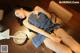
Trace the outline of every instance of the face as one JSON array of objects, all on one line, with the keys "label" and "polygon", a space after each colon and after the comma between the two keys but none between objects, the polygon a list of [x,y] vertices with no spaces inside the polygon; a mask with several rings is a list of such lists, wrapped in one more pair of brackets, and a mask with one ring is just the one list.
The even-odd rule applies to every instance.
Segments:
[{"label": "face", "polygon": [[25,18],[24,10],[22,9],[19,9],[15,10],[15,16],[19,17],[21,19]]}]

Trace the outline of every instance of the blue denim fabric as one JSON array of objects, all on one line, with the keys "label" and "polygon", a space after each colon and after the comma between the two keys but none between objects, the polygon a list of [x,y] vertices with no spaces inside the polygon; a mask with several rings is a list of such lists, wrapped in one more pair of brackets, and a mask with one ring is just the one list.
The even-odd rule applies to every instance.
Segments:
[{"label": "blue denim fabric", "polygon": [[38,48],[43,42],[46,37],[38,33],[37,32],[37,37],[36,35],[33,39],[32,37],[32,42],[35,47]]},{"label": "blue denim fabric", "polygon": [[[55,29],[53,28],[56,28],[60,26],[53,23],[52,22],[49,18],[48,20],[48,18],[45,14],[40,12],[38,16],[40,17],[37,17],[37,15],[32,13],[30,16],[28,22],[29,20],[29,23],[39,28],[44,30],[49,33]],[[43,42],[46,37],[38,33],[36,33],[37,37],[36,35],[32,40],[33,45],[37,48],[42,44],[40,43],[44,43]]]}]

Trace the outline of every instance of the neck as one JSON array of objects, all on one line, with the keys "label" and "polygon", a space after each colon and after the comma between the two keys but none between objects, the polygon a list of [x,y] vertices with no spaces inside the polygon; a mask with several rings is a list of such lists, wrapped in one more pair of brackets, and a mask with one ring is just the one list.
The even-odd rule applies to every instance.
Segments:
[{"label": "neck", "polygon": [[25,10],[23,11],[25,16],[29,16],[30,12]]}]

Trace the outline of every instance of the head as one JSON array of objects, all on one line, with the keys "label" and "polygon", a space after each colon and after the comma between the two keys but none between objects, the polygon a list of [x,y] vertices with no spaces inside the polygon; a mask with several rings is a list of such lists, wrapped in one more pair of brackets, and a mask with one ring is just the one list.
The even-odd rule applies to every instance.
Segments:
[{"label": "head", "polygon": [[15,12],[15,16],[16,16],[21,19],[25,18],[26,14],[25,16],[25,10],[22,8],[18,9],[16,9]]},{"label": "head", "polygon": [[23,25],[23,22],[26,18],[29,13],[29,11],[24,10],[26,9],[21,8],[20,9],[16,9],[15,12],[15,17],[16,15],[18,22],[21,24],[19,25]]}]

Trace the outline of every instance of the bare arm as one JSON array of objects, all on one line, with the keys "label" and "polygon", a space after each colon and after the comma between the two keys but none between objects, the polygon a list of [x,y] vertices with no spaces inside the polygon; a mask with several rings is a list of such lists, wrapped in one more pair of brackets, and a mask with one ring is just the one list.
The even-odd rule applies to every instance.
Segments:
[{"label": "bare arm", "polygon": [[27,35],[29,39],[31,39],[36,36],[36,33],[29,31],[29,29],[23,26],[21,29],[21,31]]},{"label": "bare arm", "polygon": [[[48,18],[51,18],[51,15],[46,11],[42,8],[38,6],[37,5],[34,9],[35,13],[42,12],[48,16]],[[62,23],[61,19],[57,18],[56,19],[57,19],[56,23],[61,24]],[[55,23],[55,19],[54,20],[55,16],[54,18],[55,15],[53,15],[52,18],[52,22]]]},{"label": "bare arm", "polygon": [[38,6],[37,5],[34,9],[35,12],[42,12],[48,16],[50,19],[51,17],[51,15],[46,11],[42,8]]},{"label": "bare arm", "polygon": [[33,25],[29,24],[26,20],[26,22],[24,22],[24,25],[25,27],[30,29],[43,35],[50,39],[54,40],[52,41],[60,42],[60,39],[56,37],[55,37],[54,33],[52,37],[51,34],[48,33],[43,30],[38,28]]}]

